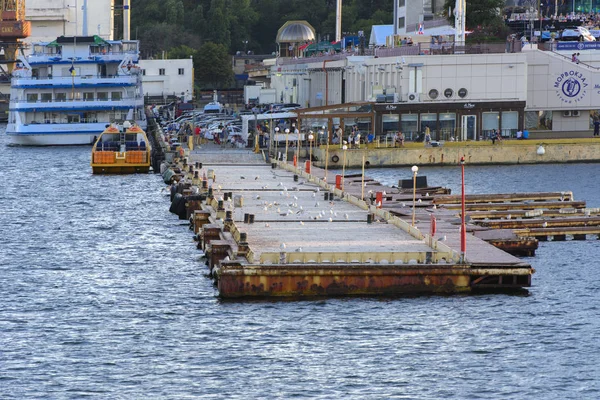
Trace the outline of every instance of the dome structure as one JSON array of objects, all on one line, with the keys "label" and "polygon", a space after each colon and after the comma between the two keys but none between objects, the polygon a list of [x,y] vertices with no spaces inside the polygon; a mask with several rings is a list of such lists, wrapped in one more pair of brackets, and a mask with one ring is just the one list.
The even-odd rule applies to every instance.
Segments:
[{"label": "dome structure", "polygon": [[304,21],[287,21],[278,31],[276,42],[279,43],[294,43],[305,42],[315,40],[315,30],[308,22]]},{"label": "dome structure", "polygon": [[293,57],[299,55],[298,47],[303,44],[314,41],[316,36],[314,28],[306,21],[287,21],[278,31],[276,41],[279,46],[279,55],[282,57]]}]

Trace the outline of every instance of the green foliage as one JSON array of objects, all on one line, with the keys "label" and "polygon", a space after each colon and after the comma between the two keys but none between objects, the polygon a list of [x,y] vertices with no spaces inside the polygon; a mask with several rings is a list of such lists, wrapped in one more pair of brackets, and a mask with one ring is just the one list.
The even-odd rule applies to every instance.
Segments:
[{"label": "green foliage", "polygon": [[[501,13],[505,4],[504,0],[469,0],[466,5],[466,26],[468,30],[485,29],[491,26],[497,27],[498,23],[503,23],[503,21]],[[454,10],[455,6],[455,0],[445,0],[444,7],[444,12],[450,24],[454,26],[454,15],[448,15],[448,8]]]},{"label": "green foliage", "polygon": [[231,60],[225,45],[208,42],[201,46],[194,61],[196,77],[199,84],[204,88],[221,88],[230,86],[233,81],[233,74]]}]

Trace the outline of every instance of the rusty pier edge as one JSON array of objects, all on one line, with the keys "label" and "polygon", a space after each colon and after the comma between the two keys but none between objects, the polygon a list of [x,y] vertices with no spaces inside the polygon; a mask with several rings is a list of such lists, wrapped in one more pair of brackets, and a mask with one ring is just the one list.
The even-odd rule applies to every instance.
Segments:
[{"label": "rusty pier edge", "polygon": [[371,265],[367,264],[355,265],[291,265],[284,264],[265,266],[246,266],[233,262],[223,262],[215,271],[220,296],[226,298],[260,297],[319,296],[361,295],[441,294],[469,293],[478,290],[518,290],[531,285],[531,270],[525,265],[518,267],[512,266],[476,267],[465,265],[450,265],[441,267],[437,265],[400,266],[394,265]]},{"label": "rusty pier edge", "polygon": [[[459,250],[459,228],[453,224],[455,212],[446,208],[434,208],[431,203],[436,188],[427,188],[419,191],[420,199],[414,211],[401,189],[381,185],[370,179],[363,194],[361,179],[349,176],[333,185],[325,176],[325,171],[313,166],[310,171],[279,160],[266,165],[261,158],[253,165],[250,154],[219,151],[212,152],[203,150],[175,160],[170,166],[177,174],[171,185],[172,193],[182,193],[186,208],[177,213],[181,219],[189,219],[199,249],[204,251],[208,269],[217,286],[220,298],[265,298],[434,294],[460,294],[486,290],[515,291],[530,287],[533,270],[530,265],[473,235],[467,235],[468,249],[466,260],[462,261]],[[436,235],[427,234],[432,211],[438,218]],[[385,204],[376,205],[374,200],[375,190]],[[409,223],[416,210],[416,224]]]}]

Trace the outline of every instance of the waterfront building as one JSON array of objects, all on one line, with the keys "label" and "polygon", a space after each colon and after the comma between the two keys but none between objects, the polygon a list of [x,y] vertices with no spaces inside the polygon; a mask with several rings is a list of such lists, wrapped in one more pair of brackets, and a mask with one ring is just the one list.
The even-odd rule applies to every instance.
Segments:
[{"label": "waterfront building", "polygon": [[[447,47],[424,44],[393,49],[389,48],[375,49],[358,56],[358,52],[303,58],[280,58],[270,71],[271,85],[286,102],[301,104],[306,107],[317,107],[364,101],[372,103],[377,114],[373,130],[377,135],[385,135],[401,130],[409,137],[423,132],[426,125],[430,128],[434,140],[486,140],[492,131],[497,130],[505,137],[516,137],[516,132],[528,130],[530,137],[579,137],[591,135],[594,119],[600,118],[600,55],[595,44],[565,43],[555,44],[549,52],[544,45],[526,45],[522,52],[518,42],[498,45],[481,45],[468,47],[463,51],[468,54],[458,54],[451,45]],[[579,54],[580,63],[571,62],[571,56],[576,50]]]},{"label": "waterfront building", "polygon": [[193,60],[191,57],[186,59],[140,60],[139,64],[142,71],[142,78],[146,103],[165,101],[170,98],[179,98],[187,102],[192,100],[193,94],[193,87],[194,75]]},{"label": "waterfront building", "polygon": [[23,41],[26,43],[49,42],[60,36],[90,36],[95,35],[107,40],[114,40],[114,0],[26,0],[26,19],[31,22],[31,36]]}]

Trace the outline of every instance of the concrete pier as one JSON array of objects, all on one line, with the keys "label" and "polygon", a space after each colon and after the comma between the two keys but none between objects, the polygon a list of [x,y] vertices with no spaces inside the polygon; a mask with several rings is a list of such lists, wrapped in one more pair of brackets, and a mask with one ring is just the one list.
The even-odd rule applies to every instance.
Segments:
[{"label": "concrete pier", "polygon": [[[460,263],[460,239],[458,226],[442,223],[435,239],[426,234],[428,227],[420,223],[412,227],[409,219],[370,204],[348,190],[343,191],[324,181],[324,171],[313,166],[312,175],[283,161],[266,164],[262,156],[239,150],[204,149],[190,154],[185,176],[178,185],[191,185],[190,191],[205,196],[206,200],[196,205],[191,217],[200,246],[206,253],[208,265],[218,285],[219,295],[226,298],[241,297],[360,295],[419,293],[462,293],[482,289],[518,289],[531,286],[532,266],[469,234],[466,262]],[[191,186],[193,175],[207,178]],[[201,163],[202,167],[195,174],[195,163]],[[352,181],[347,181],[347,187],[352,187]]]}]

